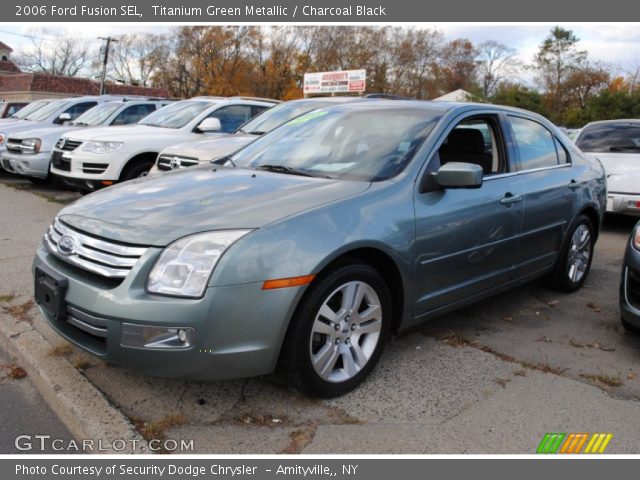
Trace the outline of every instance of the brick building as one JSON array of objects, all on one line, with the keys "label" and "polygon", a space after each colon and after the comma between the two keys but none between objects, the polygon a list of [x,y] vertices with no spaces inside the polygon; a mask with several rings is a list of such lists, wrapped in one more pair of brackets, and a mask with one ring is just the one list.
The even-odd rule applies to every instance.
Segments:
[{"label": "brick building", "polygon": [[[44,73],[23,73],[20,69],[11,59],[12,48],[0,41],[0,99],[7,102],[28,102],[39,99],[48,98],[62,98],[89,95],[99,95],[100,89],[100,83],[91,79],[48,74]],[[116,95],[136,95],[162,97],[168,97],[168,92],[162,88],[145,87],[108,83],[106,93]]]}]

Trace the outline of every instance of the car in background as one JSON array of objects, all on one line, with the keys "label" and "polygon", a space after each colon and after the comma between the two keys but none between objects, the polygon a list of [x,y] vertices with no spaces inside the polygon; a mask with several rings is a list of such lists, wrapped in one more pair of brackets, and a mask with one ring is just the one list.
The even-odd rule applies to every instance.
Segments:
[{"label": "car in background", "polygon": [[640,216],[640,120],[630,119],[626,120],[611,120],[592,122],[583,127],[575,142],[576,146],[587,154],[597,158],[603,165],[607,174],[607,212],[636,216]]},{"label": "car in background", "polygon": [[90,109],[73,121],[45,128],[24,131],[10,135],[6,143],[6,150],[2,158],[4,169],[10,172],[26,176],[31,180],[37,183],[47,182],[51,178],[49,174],[50,163],[53,149],[63,134],[82,128],[102,126],[115,126],[136,123],[153,112],[169,104],[171,100],[161,99],[139,99],[125,98],[119,101],[111,101],[102,103]]},{"label": "car in background", "polygon": [[241,125],[258,114],[280,102],[276,100],[260,99],[249,97],[196,97],[176,102],[148,116],[136,124],[122,127],[94,128],[63,134],[60,145],[55,146],[52,156],[50,172],[58,177],[64,184],[81,191],[88,192],[119,182],[146,175],[154,164],[160,151],[173,144],[199,141],[212,134],[217,135],[234,132]]},{"label": "car in background", "polygon": [[621,321],[625,329],[636,334],[640,332],[640,222],[638,222],[632,232],[631,236],[627,245],[623,262],[622,274],[620,286],[620,299]]},{"label": "car in background", "polygon": [[572,141],[575,142],[580,133],[581,129],[572,128],[570,129],[566,129],[565,135]]},{"label": "car in background", "polygon": [[[37,100],[30,103],[12,115],[8,117],[0,119],[0,126],[9,124],[17,121],[18,120],[22,120],[32,113],[48,104],[54,100],[45,99],[41,100]],[[2,143],[1,139],[0,143]]]},{"label": "car in background", "polygon": [[314,97],[289,101],[276,106],[264,112],[244,124],[231,134],[219,135],[211,139],[196,142],[173,145],[161,151],[151,172],[154,173],[193,166],[219,159],[231,154],[254,141],[262,135],[269,132],[295,118],[314,110],[331,105],[374,98],[380,98],[400,100],[407,100],[409,98],[386,94],[368,94],[362,97],[347,96],[325,97]]},{"label": "car in background", "polygon": [[0,118],[5,118],[10,117],[16,114],[20,110],[30,102],[2,102],[0,105]]},{"label": "car in background", "polygon": [[[485,104],[414,101],[365,100],[321,108],[293,119],[232,155],[223,165],[193,167],[135,180],[88,195],[58,212],[34,258],[35,298],[47,322],[64,338],[104,360],[156,376],[207,379],[237,378],[267,374],[279,367],[291,385],[312,396],[333,397],[354,389],[373,370],[392,331],[411,326],[545,275],[552,286],[567,292],[578,290],[587,279],[604,211],[606,193],[604,170],[599,162],[583,154],[545,118],[522,110]],[[482,135],[488,130],[491,141],[487,146]]]},{"label": "car in background", "polygon": [[6,145],[8,137],[17,133],[56,125],[60,125],[74,120],[82,114],[100,103],[116,99],[116,97],[106,95],[101,96],[88,96],[51,100],[46,104],[24,117],[10,122],[0,124],[0,162],[6,170],[2,157],[6,149]]}]

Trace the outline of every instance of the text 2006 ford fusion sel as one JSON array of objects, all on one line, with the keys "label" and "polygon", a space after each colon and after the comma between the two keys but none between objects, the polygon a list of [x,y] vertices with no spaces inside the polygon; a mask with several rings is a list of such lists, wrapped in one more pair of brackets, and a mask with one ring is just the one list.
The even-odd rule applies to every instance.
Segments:
[{"label": "text 2006 ford fusion sel", "polygon": [[285,124],[219,164],[180,170],[163,176],[139,179],[87,196],[59,213],[46,233],[34,261],[35,295],[44,317],[66,339],[108,361],[154,375],[185,378],[222,379],[266,374],[280,368],[292,386],[314,396],[336,396],[355,388],[374,368],[391,333],[546,274],[552,286],[569,292],[580,288],[587,277],[605,205],[606,191],[602,165],[586,157],[546,120],[526,111],[486,105],[377,100],[343,104],[315,110]]}]

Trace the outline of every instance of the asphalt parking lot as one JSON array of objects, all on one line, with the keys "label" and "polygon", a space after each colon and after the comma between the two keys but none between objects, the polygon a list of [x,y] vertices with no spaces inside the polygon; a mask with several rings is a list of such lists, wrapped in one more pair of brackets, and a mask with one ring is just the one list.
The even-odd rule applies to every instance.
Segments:
[{"label": "asphalt parking lot", "polygon": [[[54,357],[79,373],[146,438],[192,439],[195,453],[361,453],[533,453],[546,432],[609,432],[614,435],[606,453],[640,453],[640,402],[640,337],[625,333],[619,322],[618,285],[622,255],[634,220],[629,218],[608,218],[598,243],[590,276],[582,291],[567,295],[550,290],[537,281],[393,337],[374,373],[358,390],[332,401],[311,400],[284,388],[276,377],[210,383],[149,378],[104,363],[67,344],[47,327],[31,303],[32,290],[30,268],[34,250],[55,213],[78,195],[34,185],[0,173],[0,320],[11,341],[34,329],[48,341],[48,351],[41,353],[43,365]],[[73,389],[73,385],[60,381],[60,389]],[[19,353],[12,361],[20,363]]]}]

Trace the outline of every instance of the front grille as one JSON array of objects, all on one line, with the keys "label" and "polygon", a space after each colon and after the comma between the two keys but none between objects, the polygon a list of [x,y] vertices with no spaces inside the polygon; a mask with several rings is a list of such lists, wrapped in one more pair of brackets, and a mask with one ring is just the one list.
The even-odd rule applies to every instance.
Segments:
[{"label": "front grille", "polygon": [[105,172],[109,165],[110,164],[96,163],[83,163],[83,173],[90,174],[101,174]]},{"label": "front grille", "polygon": [[22,140],[13,138],[8,138],[7,141],[6,149],[11,152],[13,153],[17,153],[21,154],[23,150],[22,145]]},{"label": "front grille", "polygon": [[198,165],[199,163],[198,159],[189,157],[185,157],[166,155],[161,155],[158,160],[158,169],[166,171],[181,168],[189,167]]},{"label": "front grille", "polygon": [[[45,235],[45,242],[50,252],[67,263],[108,278],[125,278],[141,257],[146,251],[148,247],[133,246],[100,239],[80,232],[67,226],[56,218]],[[64,243],[60,243],[64,237]]]},{"label": "front grille", "polygon": [[72,151],[82,144],[82,141],[63,138],[61,138],[56,144],[56,148],[60,150],[67,151]]},{"label": "front grille", "polygon": [[636,309],[640,309],[640,272],[633,269],[629,268],[627,278],[627,298],[630,304]]},{"label": "front grille", "polygon": [[71,171],[71,161],[69,158],[65,158],[63,152],[59,151],[54,151],[51,158],[51,162],[54,168],[64,171]]},{"label": "front grille", "polygon": [[10,161],[7,159],[3,159],[2,161],[2,165],[5,170],[9,172],[13,172],[14,171]]}]

